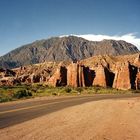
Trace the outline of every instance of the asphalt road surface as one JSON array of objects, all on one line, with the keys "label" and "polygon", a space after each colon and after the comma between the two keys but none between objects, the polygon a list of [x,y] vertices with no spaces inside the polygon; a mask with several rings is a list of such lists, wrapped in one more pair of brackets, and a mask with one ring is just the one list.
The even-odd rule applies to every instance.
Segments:
[{"label": "asphalt road surface", "polygon": [[88,102],[101,100],[112,99],[130,98],[135,97],[140,97],[140,94],[125,94],[121,95],[99,95],[85,96],[67,97],[55,99],[47,100],[34,100],[18,102],[7,104],[8,103],[0,104],[0,129],[7,127],[24,122],[41,116],[57,111],[68,107],[82,104]]}]

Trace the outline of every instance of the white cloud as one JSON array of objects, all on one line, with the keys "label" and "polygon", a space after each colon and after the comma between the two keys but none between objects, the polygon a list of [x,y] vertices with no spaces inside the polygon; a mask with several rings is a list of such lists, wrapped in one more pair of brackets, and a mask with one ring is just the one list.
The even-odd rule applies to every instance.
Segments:
[{"label": "white cloud", "polygon": [[[125,41],[133,44],[138,47],[139,51],[140,49],[140,38],[136,37],[136,34],[132,33],[128,33],[130,34],[118,35],[111,36],[107,35],[98,35],[92,34],[78,35],[72,35],[74,36],[81,37],[90,41],[100,41],[104,39],[120,40],[124,40]],[[70,35],[62,35],[64,36],[59,36],[61,37],[68,36]]]}]

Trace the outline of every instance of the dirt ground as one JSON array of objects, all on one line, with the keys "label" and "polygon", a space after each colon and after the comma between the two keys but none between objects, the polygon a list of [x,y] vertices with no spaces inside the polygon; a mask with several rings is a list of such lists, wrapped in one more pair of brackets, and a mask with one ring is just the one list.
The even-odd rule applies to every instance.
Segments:
[{"label": "dirt ground", "polygon": [[140,98],[132,98],[134,99],[108,100],[96,101],[83,104],[72,107],[67,108],[50,114],[34,119],[17,125],[6,128],[0,130],[0,139],[3,140],[139,140],[140,138]]}]

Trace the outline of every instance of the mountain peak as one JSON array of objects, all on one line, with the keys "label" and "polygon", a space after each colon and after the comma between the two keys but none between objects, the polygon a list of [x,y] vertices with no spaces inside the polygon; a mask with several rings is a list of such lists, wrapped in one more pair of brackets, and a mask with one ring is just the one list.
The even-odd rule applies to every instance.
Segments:
[{"label": "mountain peak", "polygon": [[120,55],[131,54],[138,53],[139,51],[136,46],[121,40],[120,41],[112,40],[94,41],[89,41],[83,38],[71,35],[70,36],[56,37],[50,38],[46,40],[42,40],[38,41],[38,40],[30,44],[22,46],[22,47],[16,49],[1,57],[0,58],[0,66],[8,68],[13,68],[21,66],[39,63],[46,61],[64,61],[62,60],[68,61],[79,60],[91,57],[97,55],[115,55],[113,56]]}]

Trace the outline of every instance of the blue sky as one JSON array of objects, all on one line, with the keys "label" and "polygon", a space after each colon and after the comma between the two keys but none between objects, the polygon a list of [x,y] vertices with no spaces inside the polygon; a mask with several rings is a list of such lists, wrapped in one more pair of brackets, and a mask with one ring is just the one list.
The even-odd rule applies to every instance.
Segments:
[{"label": "blue sky", "polygon": [[81,35],[90,34],[98,35],[121,36],[127,34],[133,33],[134,37],[140,39],[140,0],[0,0],[0,56],[12,50],[13,49],[30,42],[41,39],[45,39],[54,36],[73,34]]}]

